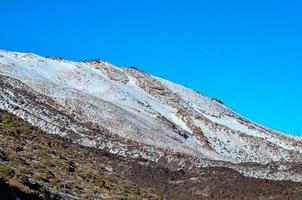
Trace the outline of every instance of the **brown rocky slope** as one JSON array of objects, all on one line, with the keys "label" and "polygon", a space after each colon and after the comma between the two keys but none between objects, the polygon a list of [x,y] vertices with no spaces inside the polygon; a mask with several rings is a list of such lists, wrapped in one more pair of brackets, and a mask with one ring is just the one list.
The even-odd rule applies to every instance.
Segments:
[{"label": "brown rocky slope", "polygon": [[111,154],[105,151],[88,148],[72,143],[68,140],[54,135],[46,134],[15,116],[4,111],[0,111],[0,175],[1,199],[12,199],[17,196],[23,199],[146,199],[198,199],[221,200],[238,199],[251,200],[260,199],[297,200],[302,199],[302,184],[288,181],[276,181],[244,177],[232,169],[213,167],[196,169],[191,171],[169,169],[144,159],[135,160]]}]

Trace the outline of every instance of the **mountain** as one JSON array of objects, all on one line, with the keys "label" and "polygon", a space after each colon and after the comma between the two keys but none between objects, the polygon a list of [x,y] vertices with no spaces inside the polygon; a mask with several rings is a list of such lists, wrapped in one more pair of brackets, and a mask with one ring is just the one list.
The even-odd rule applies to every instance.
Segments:
[{"label": "mountain", "polygon": [[[201,176],[212,171],[218,174],[218,178],[226,176],[233,180],[236,176],[240,181],[236,180],[237,187],[249,180],[254,187],[265,179],[270,187],[277,186],[269,189],[283,188],[279,184],[297,184],[289,193],[294,195],[298,193],[294,188],[301,186],[302,178],[301,170],[302,152],[302,138],[277,131],[255,123],[245,118],[223,104],[220,100],[207,97],[200,93],[185,87],[148,74],[136,68],[116,67],[107,62],[99,60],[91,60],[79,62],[65,60],[61,58],[49,57],[43,57],[30,53],[22,53],[6,51],[0,51],[0,108],[36,127],[43,132],[67,140],[78,149],[85,148],[100,152],[106,152],[121,159],[139,161],[139,166],[147,167],[146,173],[156,168],[165,169],[172,173],[183,171],[186,175],[180,174],[175,177],[195,175],[185,180],[169,180],[167,191],[173,182],[176,187],[184,183],[193,187],[200,183]],[[215,199],[209,188],[201,191],[195,198]],[[168,196],[153,184],[144,187],[154,188],[160,196],[170,199],[172,194]],[[214,184],[213,188],[217,189],[218,180],[207,180],[209,185]],[[141,180],[131,177],[127,177],[135,183],[144,185]],[[228,194],[224,199],[232,199],[232,195]],[[287,195],[278,193],[280,199]],[[172,198],[186,199],[180,195]],[[254,195],[250,199],[256,199],[260,196]],[[166,179],[171,179],[170,175],[165,175]],[[274,195],[275,191],[266,195]]]}]

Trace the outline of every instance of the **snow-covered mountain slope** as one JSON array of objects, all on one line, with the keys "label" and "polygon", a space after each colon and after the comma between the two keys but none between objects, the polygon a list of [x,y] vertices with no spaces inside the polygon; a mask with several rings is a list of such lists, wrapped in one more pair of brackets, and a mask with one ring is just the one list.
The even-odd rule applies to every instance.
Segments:
[{"label": "snow-covered mountain slope", "polygon": [[[184,155],[199,159],[234,163],[253,162],[263,164],[275,161],[300,162],[302,158],[302,138],[281,133],[252,122],[239,115],[215,99],[209,98],[197,92],[185,87],[153,76],[134,68],[116,67],[106,62],[98,60],[77,62],[54,58],[45,58],[34,54],[0,51],[0,73],[1,77],[0,108],[7,110],[19,116],[49,133],[71,138],[78,137],[75,141],[84,145],[99,148],[113,148],[112,140],[105,142],[101,139],[105,133],[119,142],[112,151],[126,152],[126,150],[116,150],[124,145],[129,146],[133,149],[146,148],[144,155],[155,153],[154,159],[158,160],[164,155]],[[88,134],[92,130],[99,130]]]}]

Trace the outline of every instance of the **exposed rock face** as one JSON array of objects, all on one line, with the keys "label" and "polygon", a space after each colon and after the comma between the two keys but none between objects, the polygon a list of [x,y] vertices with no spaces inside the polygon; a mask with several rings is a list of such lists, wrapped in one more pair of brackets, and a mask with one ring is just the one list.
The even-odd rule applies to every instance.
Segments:
[{"label": "exposed rock face", "polygon": [[61,59],[45,58],[32,54],[0,51],[0,108],[8,111],[20,117],[50,134],[55,134],[71,140],[75,143],[127,157],[145,159],[175,170],[189,170],[212,166],[221,166],[233,169],[247,176],[284,180],[302,181],[302,176],[300,170],[295,170],[302,157],[302,139],[267,128],[246,119],[216,100],[207,97],[190,89],[150,75],[134,68],[120,68],[99,60],[80,62],[67,61]]}]

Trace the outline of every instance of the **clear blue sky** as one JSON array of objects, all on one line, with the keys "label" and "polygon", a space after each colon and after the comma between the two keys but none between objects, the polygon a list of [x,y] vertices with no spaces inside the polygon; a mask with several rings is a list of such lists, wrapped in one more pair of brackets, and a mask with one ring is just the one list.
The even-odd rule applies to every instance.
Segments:
[{"label": "clear blue sky", "polygon": [[150,73],[196,89],[209,96],[220,98],[228,105],[237,111],[253,120],[277,129],[302,135],[302,1],[298,0],[195,0],[126,0],[94,0],[78,1],[2,0],[0,8],[0,49],[34,52],[43,55],[61,56],[70,59],[78,60],[93,58],[101,58],[117,65],[136,66]]}]

